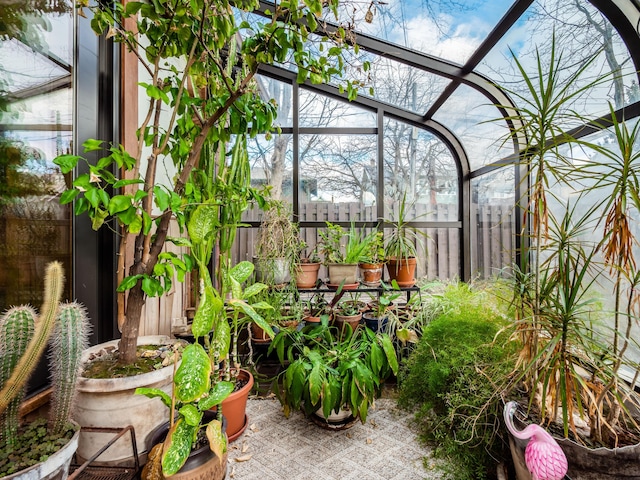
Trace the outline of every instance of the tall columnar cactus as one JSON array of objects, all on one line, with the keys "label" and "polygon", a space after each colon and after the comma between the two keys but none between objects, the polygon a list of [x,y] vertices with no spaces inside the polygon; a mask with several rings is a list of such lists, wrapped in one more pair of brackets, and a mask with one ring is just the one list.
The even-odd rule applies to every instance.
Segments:
[{"label": "tall columnar cactus", "polygon": [[69,419],[75,392],[75,385],[81,369],[81,353],[88,345],[88,338],[90,327],[86,310],[81,304],[74,302],[60,305],[59,313],[51,341],[49,353],[51,382],[53,387],[49,421],[49,430],[55,434],[62,433]]},{"label": "tall columnar cactus", "polygon": [[[35,322],[35,331],[21,357],[17,362],[15,367],[8,378],[0,378],[2,388],[0,392],[0,414],[4,413],[13,399],[22,394],[25,385],[36,366],[47,344],[55,323],[59,301],[62,295],[64,280],[62,265],[58,262],[52,262],[47,267],[45,277],[45,283],[44,302],[41,310],[41,314]],[[14,338],[3,338],[0,351],[5,352],[12,351],[18,340]],[[7,312],[0,320],[3,325],[7,322]]]},{"label": "tall columnar cactus", "polygon": [[[5,381],[9,378],[27,348],[28,342],[34,335],[36,312],[31,306],[22,306],[9,309],[0,320],[0,385],[4,385]],[[9,403],[6,409],[0,417],[0,443],[4,443],[14,447],[17,438],[18,422],[18,410],[24,396],[24,389],[21,389],[18,393]]]}]

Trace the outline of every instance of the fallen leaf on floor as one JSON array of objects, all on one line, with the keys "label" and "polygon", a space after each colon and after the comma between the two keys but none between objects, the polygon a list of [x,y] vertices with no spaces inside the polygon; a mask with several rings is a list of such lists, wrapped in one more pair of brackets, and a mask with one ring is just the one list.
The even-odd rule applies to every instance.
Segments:
[{"label": "fallen leaf on floor", "polygon": [[247,454],[249,455],[245,455],[235,458],[236,463],[237,462],[244,462],[249,460],[252,458],[252,454]]},{"label": "fallen leaf on floor", "polygon": [[241,451],[241,453],[246,453],[249,447],[249,446],[244,443],[243,443]]},{"label": "fallen leaf on floor", "polygon": [[352,434],[348,432],[346,433],[346,437],[351,439],[352,438]]},{"label": "fallen leaf on floor", "polygon": [[374,441],[370,438],[367,438],[366,441],[367,444],[372,444],[373,442]]},{"label": "fallen leaf on floor", "polygon": [[232,467],[232,469],[229,475],[231,479],[235,477],[235,467]]},{"label": "fallen leaf on floor", "polygon": [[379,427],[378,426],[374,419],[371,419],[370,422],[371,425],[375,428]]}]

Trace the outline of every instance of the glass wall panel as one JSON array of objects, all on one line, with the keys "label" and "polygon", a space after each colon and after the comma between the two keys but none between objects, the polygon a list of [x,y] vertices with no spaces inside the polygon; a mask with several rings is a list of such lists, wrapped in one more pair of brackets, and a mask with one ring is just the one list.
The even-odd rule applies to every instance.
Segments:
[{"label": "glass wall panel", "polygon": [[[509,49],[516,55],[528,74],[534,76],[536,71],[536,49],[540,52],[545,73],[549,71],[552,43],[555,34],[556,59],[562,55],[562,69],[558,72],[561,86],[573,74],[590,61],[589,66],[578,81],[572,81],[568,91],[573,92],[590,83],[600,76],[606,75],[606,79],[595,88],[591,88],[564,106],[565,111],[572,109],[583,115],[595,116],[608,113],[607,101],[619,108],[638,100],[638,87],[629,53],[621,38],[606,18],[588,2],[566,2],[555,0],[539,0],[534,2],[522,18],[495,47],[478,67],[478,71],[487,75],[499,84],[523,95],[530,97]],[[565,127],[572,126],[567,117]],[[618,76],[611,73],[619,72]]]},{"label": "glass wall panel", "polygon": [[[247,140],[247,146],[251,170],[251,181],[253,187],[270,186],[271,198],[280,199],[292,204],[293,198],[293,171],[292,134],[274,134],[269,138],[263,134]],[[259,221],[261,217],[261,211],[256,207],[245,212],[243,216],[244,221]]]},{"label": "glass wall panel", "polygon": [[472,277],[486,278],[500,274],[511,266],[515,260],[516,213],[514,208],[515,200],[515,168],[507,167],[471,180],[471,215],[470,248]]},{"label": "glass wall panel", "polygon": [[506,122],[493,120],[504,118],[495,106],[491,105],[486,97],[471,87],[461,85],[449,98],[434,116],[434,119],[452,130],[460,140],[468,156],[471,171],[495,162],[504,157],[513,153],[513,143],[509,140],[505,141],[508,135]]},{"label": "glass wall panel", "polygon": [[37,306],[41,303],[44,268],[50,261],[57,260],[63,263],[67,276],[65,298],[71,298],[71,207],[59,205],[59,197],[65,189],[65,178],[52,161],[57,155],[71,151],[73,125],[72,108],[73,36],[74,32],[72,1],[51,1],[36,12],[33,2],[15,2],[5,5],[0,9],[2,28],[0,32],[0,244],[4,245],[0,252],[0,311],[13,304],[30,303]]},{"label": "glass wall panel", "polygon": [[375,128],[377,116],[375,112],[369,111],[358,107],[345,101],[338,100],[301,88],[299,98],[300,111],[299,116],[299,123],[301,128],[307,127],[311,128],[334,127],[358,127],[363,128],[368,127]]},{"label": "glass wall panel", "polygon": [[457,213],[459,199],[458,182],[458,169],[451,153],[446,145],[431,133],[408,124],[387,118],[385,122],[384,135],[384,159],[383,163],[385,182],[385,218],[395,219],[400,202],[406,192],[408,203],[414,204],[409,214],[409,219],[419,221],[442,220],[440,211],[450,221],[458,221],[457,214],[455,218],[449,218],[449,206],[453,205]]},{"label": "glass wall panel", "polygon": [[299,157],[300,161],[300,221],[345,221],[376,221],[377,171],[376,135],[300,135]]}]

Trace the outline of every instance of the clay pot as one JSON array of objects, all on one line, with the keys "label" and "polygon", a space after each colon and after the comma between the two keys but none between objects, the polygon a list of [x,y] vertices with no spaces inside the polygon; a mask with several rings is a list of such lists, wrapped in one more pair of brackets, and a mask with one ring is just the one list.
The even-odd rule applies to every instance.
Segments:
[{"label": "clay pot", "polygon": [[415,277],[415,272],[417,264],[417,261],[415,257],[409,257],[408,259],[400,258],[402,259],[390,258],[387,262],[387,268],[390,280],[396,280],[399,287],[406,288],[414,286],[416,282]]},{"label": "clay pot", "polygon": [[354,332],[357,329],[361,321],[362,317],[362,313],[355,315],[350,316],[342,315],[334,313],[333,319],[335,325],[342,334],[346,329],[345,325],[349,324]]},{"label": "clay pot", "polygon": [[307,289],[314,288],[316,285],[318,277],[318,273],[320,268],[321,263],[301,263],[296,266],[295,272],[297,288],[302,289]]},{"label": "clay pot", "polygon": [[376,287],[380,285],[382,277],[384,265],[383,263],[360,263],[359,267],[361,275],[362,283],[367,286],[372,287]]},{"label": "clay pot", "polygon": [[254,343],[263,344],[267,344],[271,342],[271,338],[267,334],[259,325],[255,323],[251,323],[251,327],[252,339]]},{"label": "clay pot", "polygon": [[245,431],[248,424],[248,419],[246,415],[246,406],[249,394],[254,384],[254,379],[252,373],[241,368],[238,375],[238,379],[242,380],[247,382],[241,389],[230,394],[221,404],[223,414],[227,421],[227,435],[230,443],[234,441]]}]

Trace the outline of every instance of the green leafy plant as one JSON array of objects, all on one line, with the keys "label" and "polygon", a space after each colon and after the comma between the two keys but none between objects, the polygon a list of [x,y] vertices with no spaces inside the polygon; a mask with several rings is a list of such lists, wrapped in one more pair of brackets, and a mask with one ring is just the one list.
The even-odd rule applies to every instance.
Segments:
[{"label": "green leafy plant", "polygon": [[366,247],[361,255],[360,262],[373,264],[384,263],[385,259],[384,234],[382,231],[376,229],[376,231],[365,237]]},{"label": "green leafy plant", "polygon": [[[411,225],[408,216],[410,210],[413,204],[407,202],[407,197],[406,192],[402,196],[397,214],[396,219],[385,219],[385,223],[392,227],[391,232],[387,235],[385,247],[385,257],[388,258],[407,260],[412,257],[416,257],[419,250],[424,250],[425,246],[424,241],[429,238],[427,233]],[[416,220],[425,215],[424,214],[412,219]]]},{"label": "green leafy plant", "polygon": [[[50,368],[52,389],[48,424],[44,430],[55,447],[49,454],[66,445],[74,429],[69,423],[76,382],[80,372],[82,351],[87,347],[90,327],[84,307],[76,302],[59,304],[63,289],[64,277],[62,266],[57,262],[52,262],[46,268],[44,302],[39,317],[31,306],[13,307],[4,313],[0,319],[0,408],[0,439],[4,445],[1,457],[13,455],[13,450],[29,445],[23,453],[22,468],[42,462],[42,458],[29,453],[35,446],[28,441],[29,430],[19,433],[19,422],[18,411],[24,396],[24,388],[48,344],[50,344]],[[15,472],[16,466],[2,462],[0,470],[3,474]]]},{"label": "green leafy plant", "polygon": [[[237,205],[235,196],[238,176],[241,185],[249,170],[226,168],[224,153],[219,159],[220,171],[202,165],[204,145],[214,145],[213,151],[220,153],[219,146],[236,142],[235,155],[246,155],[244,144],[247,135],[272,134],[277,109],[269,98],[263,98],[255,78],[259,65],[289,62],[295,63],[298,81],[326,82],[345,73],[344,53],[350,48],[346,38],[348,30],[341,28],[323,33],[327,48],[311,54],[305,45],[310,31],[317,28],[321,17],[327,12],[338,19],[339,1],[333,0],[328,3],[313,1],[279,3],[267,12],[267,19],[253,26],[236,18],[237,11],[252,12],[261,7],[257,0],[237,2],[202,0],[96,3],[89,7],[89,0],[79,0],[78,7],[81,15],[93,14],[91,24],[94,31],[124,45],[130,54],[137,57],[140,68],[150,79],[141,83],[147,105],[134,145],[105,145],[99,140],[91,139],[83,142],[84,156],[64,155],[54,160],[64,174],[71,173],[81,162],[88,171],[79,175],[61,198],[62,203],[75,202],[74,213],[88,215],[95,230],[106,224],[118,228],[121,235],[117,270],[119,274],[118,322],[122,333],[119,352],[125,363],[134,363],[141,314],[146,298],[161,295],[170,289],[174,274],[181,280],[188,269],[177,256],[162,252],[172,220],[184,226],[184,206],[199,195],[193,180],[198,176],[222,188],[229,186],[227,202],[219,205],[222,223],[235,222],[236,214],[244,205]],[[360,84],[347,80],[341,85],[351,99],[355,96]],[[220,241],[233,242],[223,228]],[[170,173],[166,182],[160,174],[166,169]],[[113,173],[124,170],[121,179]],[[133,258],[127,257],[127,251],[134,251]]]},{"label": "green leafy plant", "polygon": [[[378,233],[376,231],[372,232],[367,236],[359,232],[352,222],[348,231],[341,226],[330,222],[326,222],[327,227],[326,231],[319,231],[320,240],[320,251],[324,258],[324,263],[354,264],[359,262],[363,257],[368,248],[372,238]],[[345,243],[342,242],[346,239]]]},{"label": "green leafy plant", "polygon": [[391,341],[385,334],[375,334],[370,330],[358,329],[353,333],[349,328],[347,333],[341,335],[335,327],[329,326],[328,317],[324,316],[320,324],[305,327],[299,331],[283,331],[278,333],[269,347],[269,351],[276,351],[281,364],[288,362],[287,368],[279,375],[282,385],[277,394],[287,416],[293,411],[301,408],[308,416],[322,408],[323,415],[328,418],[332,411],[337,413],[346,407],[350,409],[353,414],[365,424],[369,407],[380,394],[385,379],[392,373],[397,374],[398,365],[395,352]]},{"label": "green leafy plant", "polygon": [[[447,287],[448,307],[424,328],[419,343],[401,370],[399,377],[399,405],[414,412],[422,440],[433,446],[435,455],[447,459],[448,478],[457,480],[491,478],[491,472],[495,472],[495,459],[508,455],[508,447],[500,435],[500,420],[502,416],[502,400],[496,393],[504,387],[508,376],[514,367],[516,346],[507,342],[508,332],[499,333],[507,324],[504,311],[491,301],[487,293],[471,288],[465,284],[453,284]],[[457,296],[456,305],[450,300]]]}]

